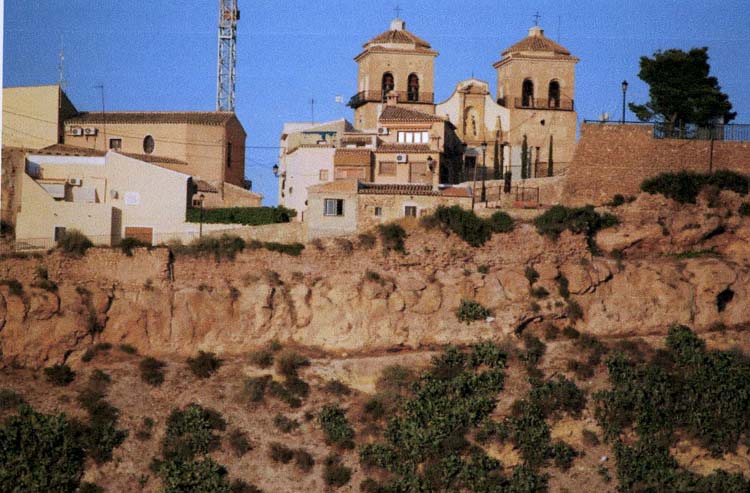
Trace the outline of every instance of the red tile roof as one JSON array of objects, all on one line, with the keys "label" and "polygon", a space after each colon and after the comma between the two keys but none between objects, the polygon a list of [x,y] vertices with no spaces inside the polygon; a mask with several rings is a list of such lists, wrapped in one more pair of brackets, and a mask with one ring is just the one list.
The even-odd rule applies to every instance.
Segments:
[{"label": "red tile roof", "polygon": [[33,154],[67,156],[92,157],[102,157],[106,155],[106,152],[94,149],[61,144],[56,144],[34,151]]},{"label": "red tile roof", "polygon": [[451,197],[471,197],[471,194],[468,189],[464,188],[456,187],[450,187],[442,190],[441,193],[442,196]]},{"label": "red tile roof", "polygon": [[150,163],[165,164],[179,164],[186,165],[187,162],[177,159],[168,157],[151,155],[147,154],[125,153],[119,153],[131,158]]},{"label": "red tile roof", "polygon": [[216,188],[206,181],[201,179],[197,179],[193,178],[193,184],[196,185],[198,192],[217,193],[219,192]]},{"label": "red tile roof", "polygon": [[387,105],[379,117],[379,121],[393,121],[428,122],[440,122],[445,120],[438,116],[410,109],[395,105]]},{"label": "red tile roof", "polygon": [[360,183],[358,192],[361,194],[398,195],[436,195],[439,193],[432,190],[432,185],[426,184],[415,184],[411,183],[401,184],[387,184],[365,183]]},{"label": "red tile roof", "polygon": [[404,29],[402,30],[392,30],[386,31],[374,37],[365,43],[362,47],[367,48],[373,44],[384,44],[388,43],[401,44],[413,44],[418,47],[429,49],[431,48],[430,44],[425,40]]},{"label": "red tile roof", "polygon": [[231,112],[199,112],[194,112],[82,112],[64,122],[69,125],[101,124],[108,123],[117,124],[121,123],[128,124],[146,123],[153,124],[190,124],[220,126],[226,125],[236,115]]},{"label": "red tile roof", "polygon": [[539,35],[531,35],[516,43],[502,52],[503,56],[511,53],[527,51],[546,52],[552,52],[558,55],[570,56],[571,52],[561,45],[544,36],[541,30]]}]

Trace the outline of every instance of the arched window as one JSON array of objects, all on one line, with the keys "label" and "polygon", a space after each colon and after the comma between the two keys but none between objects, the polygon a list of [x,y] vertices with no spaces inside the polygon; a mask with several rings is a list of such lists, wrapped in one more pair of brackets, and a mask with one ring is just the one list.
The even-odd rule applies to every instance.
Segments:
[{"label": "arched window", "polygon": [[533,107],[534,91],[534,83],[529,79],[523,80],[522,91],[522,107]]},{"label": "arched window", "polygon": [[386,96],[390,91],[394,90],[395,84],[393,75],[389,72],[383,73],[382,82],[382,87],[381,85],[382,93],[382,97],[385,101]]},{"label": "arched window", "polygon": [[150,154],[154,151],[155,143],[153,137],[150,135],[148,135],[144,137],[143,144],[143,149],[144,153],[149,154]]},{"label": "arched window", "polygon": [[408,76],[408,90],[407,97],[408,101],[419,101],[419,77],[413,73]]},{"label": "arched window", "polygon": [[560,108],[560,86],[558,81],[553,80],[549,83],[548,100],[548,107],[553,108]]}]

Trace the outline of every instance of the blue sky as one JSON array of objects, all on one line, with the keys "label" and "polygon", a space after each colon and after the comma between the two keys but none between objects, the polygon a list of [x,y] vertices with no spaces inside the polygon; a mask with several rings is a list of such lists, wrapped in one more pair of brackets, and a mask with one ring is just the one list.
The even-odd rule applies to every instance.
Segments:
[{"label": "blue sky", "polygon": [[[502,50],[525,36],[537,10],[547,35],[559,41],[581,59],[577,67],[576,98],[579,120],[595,118],[605,110],[618,119],[621,109],[621,80],[629,80],[628,101],[644,102],[649,88],[637,78],[639,57],[661,49],[708,46],[712,71],[738,111],[736,122],[750,122],[750,92],[745,78],[750,71],[749,1],[745,0],[618,0],[477,0],[470,2],[435,0],[392,1],[296,0],[239,0],[241,15],[238,30],[236,111],[247,132],[246,174],[268,204],[276,204],[276,190],[271,168],[277,158],[276,146],[283,122],[310,120],[310,99],[315,98],[315,121],[349,117],[352,110],[334,101],[337,94],[347,100],[356,90],[356,63],[352,60],[366,40],[387,29],[397,4],[409,30],[428,40],[440,54],[436,61],[436,102],[449,97],[457,82],[473,75],[488,82],[495,93],[495,72],[492,66]],[[105,85],[106,110],[214,110],[216,86],[216,38],[218,1],[212,0],[4,0],[3,86],[57,83],[61,37],[66,48],[65,69],[69,95],[79,110],[101,110],[98,84]]]}]

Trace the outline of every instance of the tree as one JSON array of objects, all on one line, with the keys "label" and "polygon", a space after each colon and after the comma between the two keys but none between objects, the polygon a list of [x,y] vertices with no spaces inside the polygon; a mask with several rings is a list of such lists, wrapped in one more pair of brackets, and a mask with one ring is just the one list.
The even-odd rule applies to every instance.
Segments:
[{"label": "tree", "polygon": [[521,153],[521,167],[522,165],[521,174],[521,178],[525,179],[529,177],[528,169],[529,165],[528,145],[527,136],[524,134],[523,139]]},{"label": "tree", "polygon": [[84,451],[75,438],[69,422],[64,415],[52,416],[37,413],[31,407],[24,405],[20,409],[18,414],[9,418],[4,427],[0,428],[0,491],[17,493],[40,491],[59,492],[76,491],[83,473],[85,456]]},{"label": "tree", "polygon": [[639,77],[650,86],[649,92],[650,100],[644,104],[629,103],[629,107],[641,121],[657,121],[665,123],[669,131],[676,126],[682,130],[688,123],[706,127],[722,118],[724,123],[728,123],[735,118],[736,113],[731,111],[732,107],[727,95],[721,91],[717,78],[709,75],[708,48],[692,48],[689,52],[678,49],[670,49],[666,51],[656,51],[652,59],[646,56],[641,57]]},{"label": "tree", "polygon": [[554,175],[553,152],[553,136],[550,136],[549,144],[548,159],[548,176],[551,177]]}]

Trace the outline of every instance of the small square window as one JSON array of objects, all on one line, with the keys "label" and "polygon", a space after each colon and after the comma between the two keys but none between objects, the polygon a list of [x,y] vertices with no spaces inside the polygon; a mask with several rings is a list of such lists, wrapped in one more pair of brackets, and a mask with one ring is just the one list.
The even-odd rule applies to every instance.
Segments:
[{"label": "small square window", "polygon": [[379,217],[382,216],[382,207],[375,207],[374,210],[374,215]]},{"label": "small square window", "polygon": [[329,170],[325,170],[325,169],[319,171],[319,180],[322,181],[328,181],[329,177]]},{"label": "small square window", "polygon": [[63,227],[55,226],[54,231],[54,241],[56,242],[60,240],[65,233],[66,231],[66,227]]},{"label": "small square window", "polygon": [[404,211],[404,216],[407,217],[417,217],[417,207],[415,206],[405,206]]},{"label": "small square window", "polygon": [[109,139],[109,149],[116,150],[114,151],[118,151],[121,149],[122,145],[122,139],[118,138],[113,138]]},{"label": "small square window", "polygon": [[324,216],[343,216],[344,214],[343,207],[344,199],[324,199]]}]

